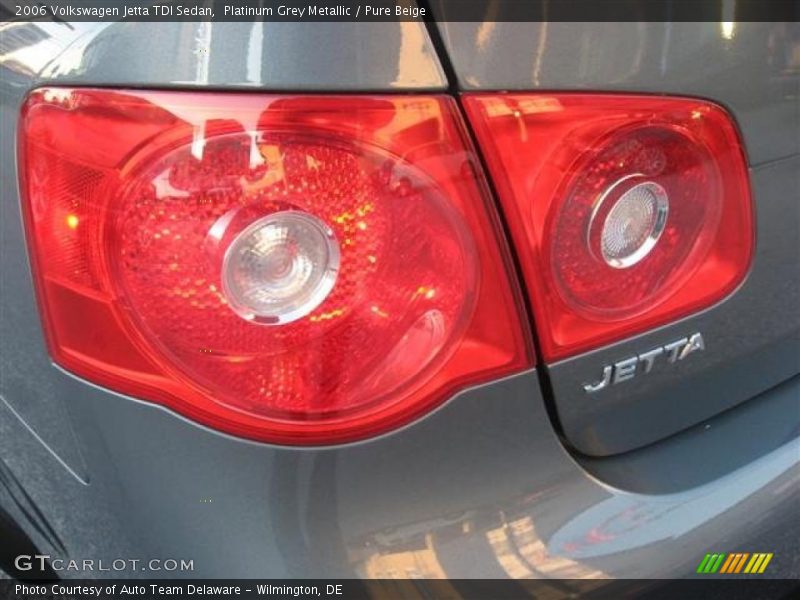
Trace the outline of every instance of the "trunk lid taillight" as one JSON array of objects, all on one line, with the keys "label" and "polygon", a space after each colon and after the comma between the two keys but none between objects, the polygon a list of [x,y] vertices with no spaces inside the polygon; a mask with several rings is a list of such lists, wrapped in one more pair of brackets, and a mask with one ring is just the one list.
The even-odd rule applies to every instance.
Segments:
[{"label": "trunk lid taillight", "polygon": [[546,361],[556,361],[660,326],[717,303],[741,283],[749,269],[754,246],[754,229],[745,154],[732,120],[722,108],[703,100],[633,95],[480,93],[465,95],[464,103],[506,215],[533,305],[541,350]]}]

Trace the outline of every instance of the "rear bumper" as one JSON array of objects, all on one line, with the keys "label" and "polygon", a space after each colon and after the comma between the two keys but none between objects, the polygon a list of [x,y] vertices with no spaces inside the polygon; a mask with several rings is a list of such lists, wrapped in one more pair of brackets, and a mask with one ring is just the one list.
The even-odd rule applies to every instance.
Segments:
[{"label": "rear bumper", "polygon": [[[23,517],[18,505],[7,507],[42,551],[64,559],[183,559],[193,561],[193,571],[160,573],[156,576],[220,578],[285,578],[438,577],[463,578],[550,577],[672,578],[691,575],[706,552],[775,552],[766,576],[793,577],[794,561],[788,541],[799,532],[800,378],[796,378],[731,411],[661,443],[614,459],[579,462],[562,447],[546,414],[534,371],[464,392],[430,416],[395,433],[354,445],[321,449],[286,449],[239,440],[204,429],[160,408],[105,392],[58,370],[58,394],[67,396],[85,464],[67,468],[11,414],[0,419],[22,446],[8,464],[57,538],[41,534],[48,529]],[[154,576],[130,570],[106,572],[63,571],[61,577]],[[8,504],[7,489],[0,496]]]}]

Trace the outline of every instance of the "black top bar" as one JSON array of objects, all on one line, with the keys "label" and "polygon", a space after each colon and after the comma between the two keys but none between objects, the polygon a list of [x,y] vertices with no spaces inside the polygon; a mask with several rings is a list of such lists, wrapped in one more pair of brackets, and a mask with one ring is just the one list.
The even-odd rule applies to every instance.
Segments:
[{"label": "black top bar", "polygon": [[0,0],[0,21],[25,21],[38,20],[116,22],[124,21],[243,21],[287,22],[296,21],[318,22],[355,21],[371,22],[382,21],[508,21],[512,22],[567,21],[797,21],[800,14],[800,1],[796,0],[429,0],[417,2],[409,0],[80,0]]}]

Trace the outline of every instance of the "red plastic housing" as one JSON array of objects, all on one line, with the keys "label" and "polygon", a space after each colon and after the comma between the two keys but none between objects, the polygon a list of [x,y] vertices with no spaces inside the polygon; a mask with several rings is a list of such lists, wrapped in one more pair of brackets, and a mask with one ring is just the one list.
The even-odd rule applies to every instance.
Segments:
[{"label": "red plastic housing", "polygon": [[[724,109],[702,100],[629,95],[551,94],[479,94],[464,95],[464,104],[495,182],[520,260],[533,305],[541,350],[548,361],[565,358],[667,323],[717,303],[741,283],[749,270],[754,244],[754,228],[746,160],[736,128]],[[643,186],[659,190],[664,203],[660,233],[629,263],[606,259],[599,244],[612,209],[628,192],[635,193]],[[625,219],[614,221],[610,234],[624,235],[631,221],[651,215],[640,206]]]},{"label": "red plastic housing", "polygon": [[[80,376],[120,392],[160,403],[213,428],[253,439],[286,444],[327,444],[359,439],[391,430],[421,415],[465,387],[528,368],[533,362],[526,321],[498,221],[475,167],[476,162],[451,98],[432,96],[304,96],[47,88],[32,92],[23,109],[20,136],[21,174],[27,232],[48,344],[55,362]],[[328,226],[339,247],[340,263],[333,288],[311,313],[278,326],[255,322],[232,310],[222,289],[221,271],[230,242],[251,224],[282,211],[302,211]]]}]

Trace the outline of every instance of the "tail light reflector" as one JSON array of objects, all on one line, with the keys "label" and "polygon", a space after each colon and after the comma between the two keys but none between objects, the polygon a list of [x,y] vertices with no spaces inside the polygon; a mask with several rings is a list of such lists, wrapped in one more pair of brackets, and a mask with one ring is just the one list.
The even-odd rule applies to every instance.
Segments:
[{"label": "tail light reflector", "polygon": [[35,91],[25,104],[21,126],[21,155],[27,231],[49,346],[55,362],[83,377],[121,392],[161,403],[214,428],[255,439],[280,443],[323,444],[362,438],[391,429],[425,412],[462,387],[526,368],[532,360],[518,292],[510,279],[506,251],[452,101],[442,96],[291,96],[50,88]]},{"label": "tail light reflector", "polygon": [[543,356],[553,361],[666,323],[718,302],[740,284],[748,271],[754,244],[753,222],[745,157],[737,132],[725,110],[701,100],[625,95],[468,94],[464,102],[507,215],[534,308]]}]

